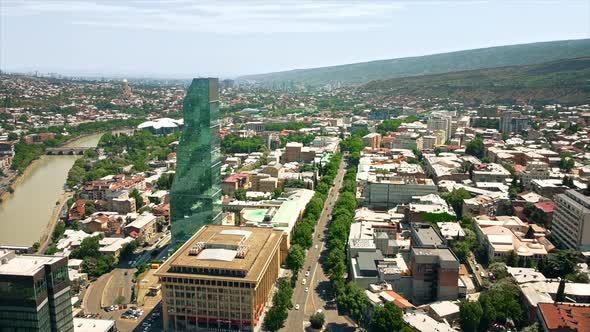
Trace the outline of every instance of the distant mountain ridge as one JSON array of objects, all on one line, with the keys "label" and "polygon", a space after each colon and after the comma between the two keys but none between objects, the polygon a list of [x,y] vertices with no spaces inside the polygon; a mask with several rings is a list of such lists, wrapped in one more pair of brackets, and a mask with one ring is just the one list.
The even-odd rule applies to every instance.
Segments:
[{"label": "distant mountain ridge", "polygon": [[586,104],[590,103],[590,56],[579,58],[558,60],[541,64],[492,68],[419,76],[373,81],[358,87],[360,91],[386,96],[402,95],[408,97],[448,98],[474,104],[499,102],[504,103],[526,102],[541,103]]},{"label": "distant mountain ridge", "polygon": [[366,83],[370,81],[415,76],[437,74],[460,71],[509,66],[537,64],[563,59],[590,56],[590,39],[581,39],[544,42],[493,47],[422,56],[382,60],[318,68],[302,69],[271,73],[241,76],[237,80],[248,80],[255,81],[265,84],[271,84],[287,82],[304,84],[315,87],[338,82],[344,85],[356,85]]}]

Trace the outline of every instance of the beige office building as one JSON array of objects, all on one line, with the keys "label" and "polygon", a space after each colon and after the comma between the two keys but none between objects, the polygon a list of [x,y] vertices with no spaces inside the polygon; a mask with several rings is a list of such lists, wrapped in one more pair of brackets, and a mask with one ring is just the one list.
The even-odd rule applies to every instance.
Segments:
[{"label": "beige office building", "polygon": [[207,225],[202,228],[167,260],[156,273],[161,280],[164,326],[164,331],[195,331],[206,330],[229,331],[252,331],[260,322],[260,317],[268,300],[269,294],[277,280],[281,261],[280,248],[283,237],[283,231],[266,228],[258,228],[212,225]]}]

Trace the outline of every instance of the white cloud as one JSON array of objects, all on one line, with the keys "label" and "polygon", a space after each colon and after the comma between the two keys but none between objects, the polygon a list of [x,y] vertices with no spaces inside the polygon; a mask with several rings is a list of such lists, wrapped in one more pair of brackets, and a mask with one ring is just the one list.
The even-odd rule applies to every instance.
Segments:
[{"label": "white cloud", "polygon": [[297,1],[284,0],[271,2],[267,1],[189,1],[183,0],[153,1],[143,0],[123,2],[119,1],[89,1],[81,0],[59,1],[50,0],[25,2],[4,0],[2,15],[13,16],[39,15],[43,16],[68,17],[71,24],[105,27],[175,31],[210,32],[225,34],[261,33],[274,32],[319,32],[373,30],[385,26],[391,19],[392,13],[404,9],[403,4],[375,1],[313,1],[309,0]]}]

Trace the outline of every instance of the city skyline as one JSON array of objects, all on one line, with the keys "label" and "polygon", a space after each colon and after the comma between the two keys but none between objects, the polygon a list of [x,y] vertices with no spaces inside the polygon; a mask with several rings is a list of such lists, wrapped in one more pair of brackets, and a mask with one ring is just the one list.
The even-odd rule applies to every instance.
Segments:
[{"label": "city skyline", "polygon": [[[25,71],[56,72],[66,75],[138,76],[143,77],[182,78],[211,75],[226,77],[303,68],[309,68],[506,45],[555,40],[590,38],[590,3],[583,1],[544,1],[490,2],[482,1],[408,2],[389,2],[381,1],[357,2],[333,1],[315,2],[243,3],[228,1],[221,5],[212,2],[168,1],[155,3],[143,1],[99,2],[78,0],[74,1],[5,1],[1,4],[0,69],[8,71]],[[217,52],[200,52],[201,45],[210,47]],[[52,52],[38,52],[49,48]]]}]

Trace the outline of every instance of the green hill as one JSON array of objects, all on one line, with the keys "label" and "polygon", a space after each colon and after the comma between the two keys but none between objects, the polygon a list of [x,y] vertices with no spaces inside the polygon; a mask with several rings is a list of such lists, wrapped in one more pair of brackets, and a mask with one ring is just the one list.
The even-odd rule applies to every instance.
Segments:
[{"label": "green hill", "polygon": [[590,39],[557,41],[494,47],[415,57],[402,58],[309,69],[300,69],[288,71],[239,77],[238,80],[251,80],[266,84],[286,83],[295,84],[304,84],[310,86],[320,86],[330,83],[339,82],[344,85],[353,85],[360,84],[375,80],[424,75],[436,74],[459,71],[507,66],[537,64],[562,59],[590,56]]},{"label": "green hill", "polygon": [[567,104],[584,104],[590,102],[590,56],[580,58],[559,60],[541,64],[521,66],[513,66],[455,72],[450,73],[373,81],[359,87],[359,90],[385,96],[400,95],[411,97],[428,97],[449,98],[470,103],[480,103],[497,102],[512,103],[518,101],[531,102],[557,102]]}]

